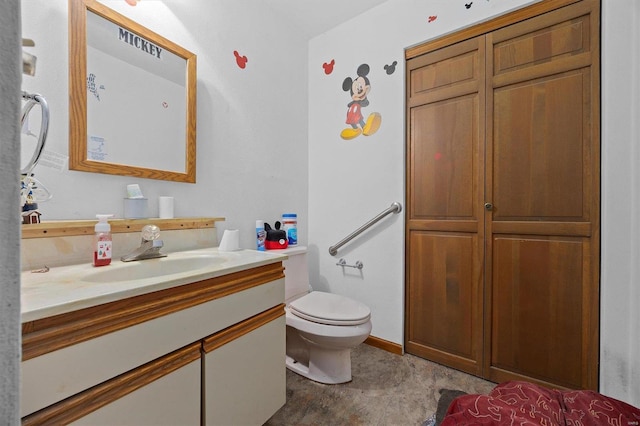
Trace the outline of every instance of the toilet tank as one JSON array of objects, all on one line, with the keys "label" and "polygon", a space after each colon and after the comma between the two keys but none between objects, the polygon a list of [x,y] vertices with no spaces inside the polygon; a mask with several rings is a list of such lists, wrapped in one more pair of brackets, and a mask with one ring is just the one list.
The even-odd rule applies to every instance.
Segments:
[{"label": "toilet tank", "polygon": [[310,288],[309,281],[307,255],[307,248],[303,246],[298,246],[277,251],[287,255],[289,258],[283,261],[283,265],[285,269],[285,300],[287,303],[309,292]]}]

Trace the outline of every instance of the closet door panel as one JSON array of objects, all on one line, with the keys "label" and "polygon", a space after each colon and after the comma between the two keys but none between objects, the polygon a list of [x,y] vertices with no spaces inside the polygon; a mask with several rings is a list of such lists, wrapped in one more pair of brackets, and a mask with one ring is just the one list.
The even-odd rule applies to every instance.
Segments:
[{"label": "closet door panel", "polygon": [[478,258],[476,234],[427,232],[416,231],[411,233],[410,242],[411,266],[408,277],[412,284],[408,298],[409,325],[408,329],[407,344],[410,351],[440,362],[447,360],[455,367],[478,374],[478,366],[476,362],[481,345],[481,326],[480,313],[476,302],[480,283],[480,266],[474,259]]},{"label": "closet door panel", "polygon": [[[498,86],[517,79],[522,80],[529,80],[541,75],[547,75],[549,67],[558,70],[572,69],[591,64],[592,40],[590,36],[590,17],[588,13],[578,17],[575,9],[568,8],[564,11],[556,12],[551,20],[546,16],[531,19],[522,23],[492,33],[493,43],[493,69],[494,83]],[[582,60],[585,65],[578,65]]]},{"label": "closet door panel", "polygon": [[564,8],[510,26],[487,35],[487,93],[491,114],[487,116],[487,199],[493,203],[491,214],[486,216],[487,257],[485,329],[490,335],[485,351],[485,376],[494,381],[525,379],[553,387],[597,389],[598,374],[599,226],[599,69],[597,24],[599,5],[596,1],[585,0]]},{"label": "closet door panel", "polygon": [[589,220],[590,194],[590,140],[585,134],[585,110],[589,111],[589,70],[578,70],[494,90],[493,187],[494,221],[509,220],[536,220],[581,221]]},{"label": "closet door panel", "polygon": [[478,92],[478,86],[483,80],[484,70],[481,62],[478,39],[472,39],[457,44],[437,52],[417,58],[412,61],[412,66],[408,74],[408,98],[411,105],[420,105],[444,99],[452,98]]},{"label": "closet door panel", "polygon": [[484,40],[481,36],[409,61],[407,68],[407,212],[406,310],[405,343],[408,352],[475,374],[480,374],[482,369],[483,267],[484,210],[483,206],[484,119],[485,98],[484,93]]},{"label": "closet door panel", "polygon": [[502,380],[501,373],[505,371],[570,388],[580,388],[583,364],[584,324],[584,304],[583,271],[589,260],[584,258],[589,249],[587,239],[557,237],[537,238],[524,235],[496,236],[493,242],[493,272],[492,325],[491,335],[492,347],[491,363],[493,379]]},{"label": "closet door panel", "polygon": [[[411,217],[416,219],[457,218],[470,218],[474,216],[474,194],[477,189],[471,184],[474,172],[477,168],[476,158],[478,102],[477,96],[467,96],[416,107],[411,110],[412,129],[412,183],[410,195]],[[442,123],[452,123],[443,127]]]}]

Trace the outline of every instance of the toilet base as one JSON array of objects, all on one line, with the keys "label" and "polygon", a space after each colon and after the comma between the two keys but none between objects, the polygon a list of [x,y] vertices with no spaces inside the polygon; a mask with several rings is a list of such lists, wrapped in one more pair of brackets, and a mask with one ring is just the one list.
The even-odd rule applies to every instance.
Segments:
[{"label": "toilet base", "polygon": [[304,319],[292,313],[289,307],[286,307],[286,368],[302,376],[320,383],[329,384],[338,384],[352,381],[351,368],[351,350],[364,342],[371,332],[372,324],[368,317],[364,323],[349,325],[329,325]]},{"label": "toilet base", "polygon": [[309,360],[308,364],[294,360],[291,356],[286,356],[286,367],[290,370],[302,376],[320,383],[329,384],[337,384],[350,382],[352,380],[351,369],[351,349],[328,350],[309,347]]}]

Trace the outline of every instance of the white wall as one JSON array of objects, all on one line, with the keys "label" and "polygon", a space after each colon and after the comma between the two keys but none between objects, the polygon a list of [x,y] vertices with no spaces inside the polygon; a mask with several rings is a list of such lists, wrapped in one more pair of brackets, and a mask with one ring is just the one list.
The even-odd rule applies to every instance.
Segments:
[{"label": "white wall", "polygon": [[19,424],[19,372],[21,336],[20,319],[20,269],[19,248],[18,183],[16,177],[19,173],[19,104],[20,94],[19,90],[21,70],[19,45],[20,45],[19,5],[11,0],[0,0],[0,183],[0,223],[0,372],[0,424]]},{"label": "white wall", "polygon": [[635,0],[624,0],[602,1],[602,157],[601,302],[600,391],[618,398],[640,407],[640,284],[640,177],[640,150],[637,145],[640,135],[640,85],[637,78],[640,68],[640,34],[638,28],[640,21],[640,3]]},{"label": "white wall", "polygon": [[[55,195],[53,199],[39,205],[43,220],[64,219],[91,219],[98,213],[113,213],[122,218],[126,184],[139,183],[149,200],[149,215],[157,216],[157,197],[163,195],[175,196],[175,216],[214,216],[227,218],[220,225],[220,229],[240,229],[241,245],[246,248],[255,248],[255,219],[261,219],[273,223],[285,212],[298,213],[300,242],[306,244],[307,190],[307,80],[306,41],[296,36],[296,29],[261,3],[249,0],[141,1],[133,8],[121,0],[103,0],[106,5],[198,55],[197,140],[197,184],[188,184],[54,169],[41,166],[35,168],[36,177]],[[52,116],[46,149],[68,155],[68,23],[67,0],[22,0],[23,35],[35,40],[36,46],[28,50],[38,56],[38,74],[34,77],[25,77],[23,89],[42,94],[49,102]],[[249,58],[246,68],[241,70],[235,63],[234,49]],[[160,150],[149,155],[163,155]]]},{"label": "white wall", "polygon": [[[333,259],[326,249],[396,200],[404,202],[404,49],[529,3],[525,1],[475,2],[468,11],[458,3],[449,1],[390,0],[385,3],[312,40],[309,49],[309,236],[311,253],[311,286],[350,296],[369,304],[372,310],[373,335],[399,344],[403,343],[403,277],[404,225],[402,216],[389,218],[364,237],[347,246]],[[640,130],[637,117],[640,113],[639,42],[640,5],[636,0],[603,1],[602,34],[602,213],[601,339],[600,389],[603,393],[638,406],[640,401],[640,264],[637,259],[640,254],[640,183],[638,138]],[[345,141],[340,138],[349,97],[340,87],[346,76],[355,77],[356,68],[362,63],[371,64],[370,106],[364,109],[365,115],[374,111],[382,113],[382,127],[375,135]],[[362,259],[364,266],[362,276],[346,269],[346,276],[335,263],[341,256],[351,263]],[[321,65],[335,58],[334,72],[328,76],[323,73]],[[390,77],[384,72],[383,66],[398,60],[398,69]],[[428,25],[427,16],[438,16]]]}]

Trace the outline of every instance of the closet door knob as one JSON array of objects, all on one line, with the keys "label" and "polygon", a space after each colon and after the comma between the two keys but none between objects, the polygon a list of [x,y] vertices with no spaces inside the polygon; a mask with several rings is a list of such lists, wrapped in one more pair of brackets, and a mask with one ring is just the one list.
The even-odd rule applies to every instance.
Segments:
[{"label": "closet door knob", "polygon": [[493,208],[493,207],[492,203],[485,203],[484,206],[487,211],[491,211]]}]

